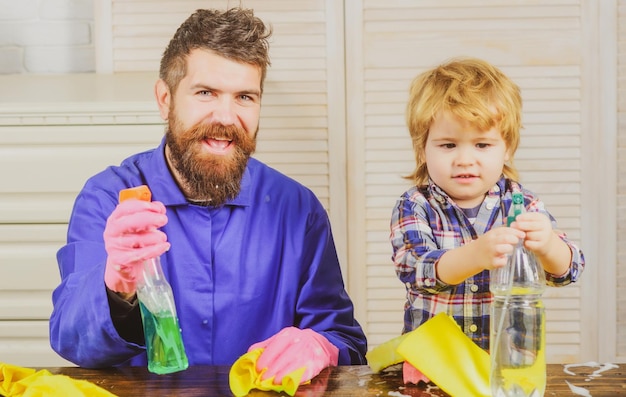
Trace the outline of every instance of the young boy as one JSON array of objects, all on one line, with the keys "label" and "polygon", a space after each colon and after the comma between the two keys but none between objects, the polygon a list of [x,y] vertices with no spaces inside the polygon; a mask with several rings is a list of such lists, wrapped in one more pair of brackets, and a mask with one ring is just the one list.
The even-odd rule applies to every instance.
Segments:
[{"label": "young boy", "polygon": [[[556,230],[556,222],[536,196],[518,183],[518,173],[513,164],[513,157],[519,142],[522,102],[519,87],[495,67],[479,59],[466,58],[453,60],[420,74],[411,85],[406,117],[415,153],[416,168],[409,178],[416,184],[401,196],[393,209],[390,236],[396,273],[407,289],[403,333],[413,330],[438,313],[445,312],[452,316],[467,336],[483,349],[489,350],[489,319],[492,296],[489,289],[490,270],[503,266],[519,239],[524,239],[524,246],[533,252],[544,268],[548,286],[563,286],[576,281],[584,268],[583,252],[566,238],[565,234]],[[522,191],[527,212],[518,216],[510,228],[505,226],[513,191]]]}]

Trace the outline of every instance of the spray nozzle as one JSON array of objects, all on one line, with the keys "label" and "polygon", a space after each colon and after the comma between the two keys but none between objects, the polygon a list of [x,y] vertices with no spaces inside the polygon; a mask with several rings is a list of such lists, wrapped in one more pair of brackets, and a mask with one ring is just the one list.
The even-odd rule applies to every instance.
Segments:
[{"label": "spray nozzle", "polygon": [[525,211],[523,195],[521,192],[513,192],[512,195],[512,202],[511,206],[507,215],[507,226],[510,226],[515,220],[517,216]]}]

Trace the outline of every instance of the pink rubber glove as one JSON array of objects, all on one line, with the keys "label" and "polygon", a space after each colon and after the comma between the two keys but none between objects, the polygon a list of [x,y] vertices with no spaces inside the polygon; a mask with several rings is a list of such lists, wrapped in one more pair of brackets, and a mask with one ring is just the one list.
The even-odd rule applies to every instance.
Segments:
[{"label": "pink rubber glove", "polygon": [[170,246],[164,233],[157,229],[167,223],[166,209],[161,202],[142,201],[135,199],[130,199],[120,203],[109,217],[103,234],[105,247],[108,255],[104,277],[106,286],[113,291],[129,294],[133,294],[136,290],[137,275],[144,261],[159,256],[168,250]]},{"label": "pink rubber glove", "polygon": [[429,378],[416,368],[407,361],[404,361],[403,366],[403,383],[406,384],[410,383],[417,384],[421,381],[428,383],[430,382]]},{"label": "pink rubber glove", "polygon": [[296,370],[304,367],[305,369],[301,379],[301,383],[308,381],[317,375],[325,368],[329,366],[337,366],[339,350],[323,336],[310,329],[299,329],[295,327],[286,327],[273,336],[250,347],[248,351],[265,348],[257,362],[257,371],[261,373],[262,369],[267,369],[262,378],[263,380],[275,377],[273,383],[280,384],[284,376]]}]

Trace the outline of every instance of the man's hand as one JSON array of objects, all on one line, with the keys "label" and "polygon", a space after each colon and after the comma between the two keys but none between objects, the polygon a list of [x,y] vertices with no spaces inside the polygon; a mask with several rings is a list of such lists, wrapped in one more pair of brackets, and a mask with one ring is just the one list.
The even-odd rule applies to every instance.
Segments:
[{"label": "man's hand", "polygon": [[310,329],[299,329],[295,327],[286,327],[273,336],[250,347],[248,352],[262,347],[264,350],[257,362],[257,369],[259,373],[266,368],[266,372],[262,375],[264,380],[275,377],[273,383],[280,384],[283,377],[296,370],[304,367],[305,370],[300,383],[310,380],[321,372],[325,367],[338,365],[338,348],[329,342],[325,337]]},{"label": "man's hand", "polygon": [[132,297],[136,290],[137,277],[141,269],[142,263],[146,260],[154,258],[166,252],[171,247],[164,232],[157,230],[168,222],[164,205],[159,202],[149,202],[132,199],[121,202],[111,214],[107,221],[103,236],[106,250],[108,255],[105,272],[105,284],[110,290],[120,293],[126,299]]}]

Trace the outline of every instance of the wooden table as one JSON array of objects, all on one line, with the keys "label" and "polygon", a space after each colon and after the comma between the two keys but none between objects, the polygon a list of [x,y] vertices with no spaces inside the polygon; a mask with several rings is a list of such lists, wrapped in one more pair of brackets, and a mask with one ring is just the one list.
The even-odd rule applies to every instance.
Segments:
[{"label": "wooden table", "polygon": [[[87,380],[121,397],[132,396],[175,396],[194,397],[232,396],[228,383],[229,366],[193,366],[184,371],[172,374],[158,375],[150,373],[143,367],[133,367],[97,370],[71,367],[46,368],[54,374],[63,374],[73,378]],[[299,386],[296,396],[332,396],[361,397],[372,396],[385,397],[389,396],[404,397],[448,396],[434,385],[403,385],[401,367],[397,365],[374,375],[368,366],[345,366],[325,369],[308,385]],[[548,381],[545,396],[577,396],[570,389],[566,382],[587,389],[593,397],[605,397],[626,396],[626,365],[622,364],[617,368],[602,372],[601,376],[588,379],[595,369],[590,367],[578,367],[569,369],[577,375],[570,375],[564,372],[564,365],[552,364],[548,366]],[[249,396],[278,396],[278,393],[253,390]]]}]

